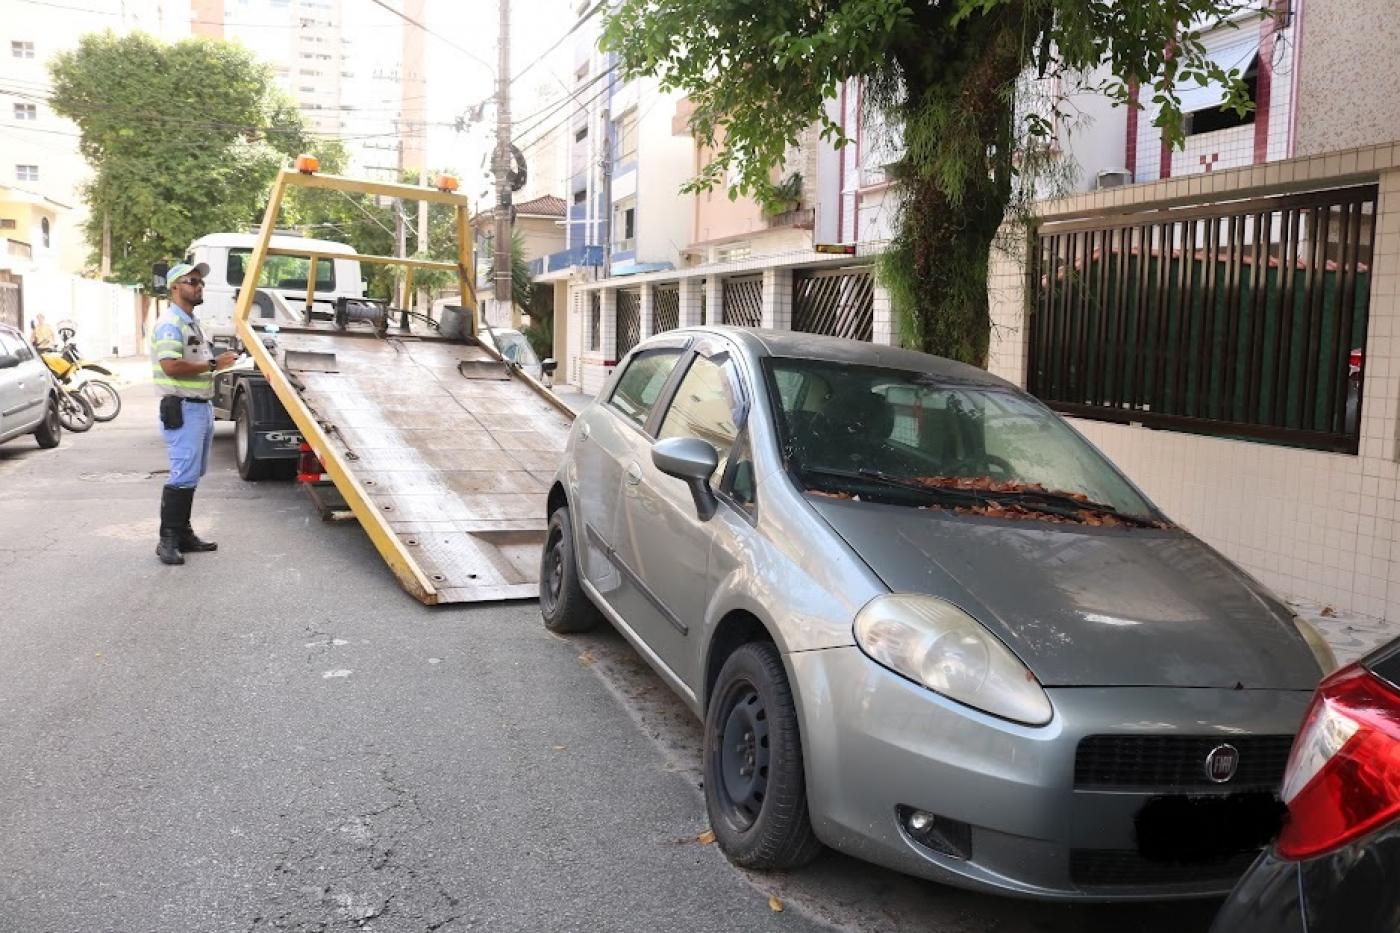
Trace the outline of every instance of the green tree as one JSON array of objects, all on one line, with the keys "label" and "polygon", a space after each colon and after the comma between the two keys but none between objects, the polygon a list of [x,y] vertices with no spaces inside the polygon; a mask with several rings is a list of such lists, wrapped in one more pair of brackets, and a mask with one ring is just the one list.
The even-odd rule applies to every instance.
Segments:
[{"label": "green tree", "polygon": [[[1237,13],[1259,9],[1256,0],[817,0],[795,4],[761,0],[622,0],[606,18],[602,46],[618,54],[627,75],[656,74],[665,88],[684,90],[695,107],[691,125],[698,140],[713,146],[723,136],[715,156],[687,186],[697,191],[723,183],[732,166],[739,174],[731,193],[750,192],[767,204],[779,199],[771,174],[802,130],[819,120],[824,137],[846,144],[840,127],[824,115],[823,105],[846,79],[860,79],[868,102],[902,138],[902,151],[892,168],[900,209],[895,236],[880,265],[908,346],[978,364],[985,362],[989,336],[987,272],[990,247],[1013,202],[1027,191],[1025,154],[1040,151],[1053,131],[1056,103],[1041,108],[1027,101],[1028,75],[1063,76],[1073,82],[1103,64],[1111,77],[1098,88],[1120,104],[1128,104],[1135,85],[1162,108],[1156,122],[1173,145],[1183,141],[1182,113],[1174,87],[1183,82],[1220,81],[1228,87],[1228,105],[1242,112],[1250,106],[1239,74],[1224,71],[1206,57],[1201,38],[1206,29]],[[1259,28],[1257,18],[1241,23],[1245,29]]]},{"label": "green tree", "polygon": [[95,265],[100,257],[104,220],[111,226],[112,278],[129,284],[148,281],[152,263],[181,257],[191,241],[210,232],[240,229],[259,218],[262,204],[278,168],[299,151],[316,150],[293,105],[275,87],[270,69],[238,45],[206,39],[189,39],[170,44],[140,33],[119,36],[109,31],[84,36],[75,50],[57,56],[51,64],[53,110],[75,122],[81,131],[80,149],[94,173],[82,196],[91,214],[85,231]]}]

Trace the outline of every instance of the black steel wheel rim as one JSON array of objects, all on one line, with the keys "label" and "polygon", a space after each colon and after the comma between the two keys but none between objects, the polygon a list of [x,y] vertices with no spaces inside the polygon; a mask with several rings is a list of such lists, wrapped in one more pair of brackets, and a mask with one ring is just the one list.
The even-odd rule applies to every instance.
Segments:
[{"label": "black steel wheel rim", "polygon": [[549,545],[545,553],[543,581],[541,593],[546,613],[552,613],[557,605],[563,588],[564,566],[564,545],[562,533],[557,527],[550,530]]},{"label": "black steel wheel rim", "polygon": [[732,824],[742,830],[748,829],[759,818],[766,795],[770,764],[769,725],[766,707],[760,694],[750,683],[737,684],[730,694],[722,722],[718,760],[717,796],[725,815]]}]

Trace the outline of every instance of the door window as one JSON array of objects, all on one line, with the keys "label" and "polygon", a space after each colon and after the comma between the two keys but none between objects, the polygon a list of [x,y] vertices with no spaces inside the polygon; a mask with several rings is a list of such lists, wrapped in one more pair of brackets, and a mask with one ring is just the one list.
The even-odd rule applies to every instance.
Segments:
[{"label": "door window", "polygon": [[610,405],[639,427],[644,427],[681,353],[679,347],[641,353],[633,358],[619,380],[609,400]]},{"label": "door window", "polygon": [[718,467],[711,480],[724,475],[725,466],[739,431],[738,419],[741,408],[733,366],[725,356],[710,358],[699,356],[694,361],[678,388],[662,423],[658,438],[693,437],[708,441],[719,454]]},{"label": "door window", "polygon": [[6,331],[0,331],[0,352],[16,355],[21,362],[32,359],[33,355],[26,341]]}]

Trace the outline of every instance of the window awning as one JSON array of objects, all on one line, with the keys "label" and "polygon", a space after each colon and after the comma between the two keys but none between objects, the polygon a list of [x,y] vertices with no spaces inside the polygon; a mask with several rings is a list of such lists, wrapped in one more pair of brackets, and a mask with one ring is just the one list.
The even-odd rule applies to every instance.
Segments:
[{"label": "window awning", "polygon": [[[1206,58],[1228,73],[1233,70],[1243,75],[1260,49],[1260,34],[1256,31],[1247,31],[1242,29],[1226,44],[1207,50]],[[1203,86],[1192,80],[1175,84],[1175,91],[1181,103],[1181,113],[1192,113],[1220,108],[1226,97],[1225,85],[1212,81]]]}]

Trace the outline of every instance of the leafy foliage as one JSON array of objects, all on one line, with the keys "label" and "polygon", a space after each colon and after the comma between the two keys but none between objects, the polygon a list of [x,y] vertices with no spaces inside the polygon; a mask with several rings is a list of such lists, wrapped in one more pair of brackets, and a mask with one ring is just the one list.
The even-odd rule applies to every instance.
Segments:
[{"label": "leafy foliage", "polygon": [[1019,189],[1024,191],[1024,152],[1044,148],[1061,117],[1060,106],[1024,107],[1028,76],[1064,77],[1072,85],[1103,64],[1110,76],[1096,88],[1119,104],[1132,105],[1134,88],[1156,88],[1146,96],[1161,109],[1155,120],[1169,142],[1180,146],[1185,136],[1177,86],[1217,81],[1227,86],[1227,106],[1242,112],[1251,106],[1239,74],[1224,71],[1206,56],[1201,38],[1208,28],[1240,15],[1242,28],[1257,28],[1260,0],[1165,0],[1156,4],[1113,0],[823,0],[789,4],[762,0],[622,0],[606,17],[602,45],[619,56],[626,75],[657,75],[663,88],[684,90],[694,107],[690,125],[698,142],[714,148],[715,154],[686,188],[703,191],[736,176],[732,191],[751,193],[767,206],[782,202],[771,173],[805,128],[818,122],[823,137],[840,146],[850,142],[823,107],[847,80],[858,79],[868,111],[884,119],[904,150],[890,167],[901,206],[896,235],[881,264],[908,345],[978,364],[985,360],[989,333],[986,278],[989,247]]},{"label": "leafy foliage", "polygon": [[[521,230],[517,227],[513,229],[510,250],[512,302],[527,313],[531,307],[533,285]],[[487,260],[487,280],[494,279],[495,270],[494,250]]]},{"label": "leafy foliage", "polygon": [[111,223],[112,278],[127,283],[147,282],[153,262],[181,257],[191,241],[212,231],[237,230],[258,218],[260,206],[279,167],[299,151],[317,151],[293,105],[275,88],[270,70],[237,45],[205,39],[189,39],[170,44],[140,33],[119,36],[109,32],[84,35],[76,49],[56,57],[51,66],[54,111],[76,122],[81,132],[80,148],[95,173],[83,196],[91,214],[86,231],[95,266],[100,259],[104,217]]}]

